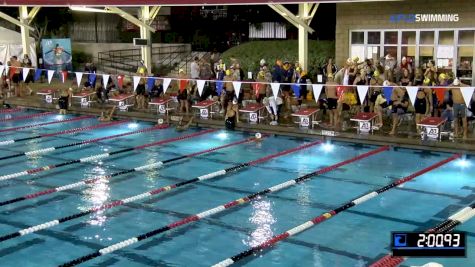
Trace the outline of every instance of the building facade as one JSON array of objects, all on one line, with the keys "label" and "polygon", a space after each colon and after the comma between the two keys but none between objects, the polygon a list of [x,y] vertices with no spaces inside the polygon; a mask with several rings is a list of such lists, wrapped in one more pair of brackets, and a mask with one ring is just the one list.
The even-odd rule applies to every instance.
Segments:
[{"label": "building facade", "polygon": [[475,85],[475,74],[472,70],[474,66],[475,44],[475,2],[471,0],[407,0],[405,1],[357,3],[345,3],[337,4],[336,43],[336,62],[341,65],[345,62],[348,57],[359,57],[361,61],[366,58],[381,58],[390,53],[400,61],[402,57],[406,57],[413,62],[414,67],[423,66],[429,60],[433,60],[440,70],[451,71],[465,83]]}]

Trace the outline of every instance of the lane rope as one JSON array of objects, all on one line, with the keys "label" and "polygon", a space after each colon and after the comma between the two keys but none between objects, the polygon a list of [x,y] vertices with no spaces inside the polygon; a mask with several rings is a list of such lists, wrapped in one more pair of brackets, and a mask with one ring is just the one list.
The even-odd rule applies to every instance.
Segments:
[{"label": "lane rope", "polygon": [[0,157],[0,161],[2,160],[14,158],[24,156],[34,156],[51,152],[57,150],[70,147],[94,143],[102,141],[121,137],[139,133],[143,133],[159,129],[163,129],[169,127],[166,125],[161,125],[159,126],[154,126],[149,128],[128,132],[120,134],[114,135],[98,138],[75,142],[64,145],[53,147],[44,148],[20,153],[17,154]]},{"label": "lane rope", "polygon": [[25,110],[21,108],[10,108],[8,109],[0,109],[0,114],[7,113],[14,113],[19,112]]},{"label": "lane rope", "polygon": [[[8,140],[2,141],[0,142],[0,146],[10,145],[11,144],[19,142],[37,139],[48,137],[50,137],[75,133],[91,130],[96,129],[103,128],[128,122],[128,121],[124,120],[122,121],[115,121],[107,123],[99,124],[94,125],[90,126],[81,127],[70,129],[48,134],[42,134],[34,136]],[[84,117],[78,117],[76,121],[84,119]],[[86,116],[87,118],[91,118],[96,116]]]},{"label": "lane rope", "polygon": [[62,167],[75,164],[94,161],[99,160],[110,157],[110,156],[132,151],[135,150],[139,150],[147,147],[156,146],[177,141],[179,141],[191,138],[209,133],[217,131],[216,129],[209,129],[198,132],[186,135],[168,139],[163,140],[139,146],[118,150],[111,152],[103,153],[64,162],[60,163],[27,170],[15,173],[0,176],[0,181],[3,181],[15,178],[38,173],[56,168]]},{"label": "lane rope", "polygon": [[[160,228],[155,229],[149,232],[125,240],[103,248],[95,252],[60,265],[61,267],[74,266],[85,262],[95,258],[115,251],[152,237],[156,235],[170,230],[202,219],[221,212],[244,203],[248,203],[254,199],[268,194],[270,193],[279,191],[291,186],[304,182],[310,179],[314,176],[329,172],[344,165],[349,164],[356,161],[384,151],[388,150],[390,146],[385,146],[339,163],[326,167],[298,178],[289,180],[285,182],[271,187],[264,190],[213,208],[196,214],[174,222]],[[161,192],[171,189],[160,189]],[[50,225],[55,223],[51,220]],[[39,228],[44,227],[42,224]],[[181,183],[188,183],[186,181]]]},{"label": "lane rope", "polygon": [[[22,201],[67,190],[93,183],[102,179],[110,179],[117,176],[137,171],[142,171],[160,167],[165,164],[182,159],[187,158],[194,157],[198,155],[211,152],[218,149],[214,148],[199,152],[177,157],[159,162],[145,165],[104,176],[99,176],[54,188],[52,188],[18,197],[8,200],[0,202],[0,206],[3,206]],[[186,181],[152,190],[154,195],[164,191],[166,191],[189,184],[214,178],[227,174],[227,173],[237,171],[245,167],[251,166],[285,155],[322,143],[322,141],[316,141],[298,147],[286,150],[273,154],[264,157],[259,159],[240,164],[224,169],[206,174]]]},{"label": "lane rope", "polygon": [[403,178],[362,196],[354,199],[333,210],[327,212],[308,221],[269,239],[260,244],[224,260],[212,266],[215,267],[224,267],[229,266],[243,259],[270,247],[279,242],[289,237],[302,232],[328,219],[333,217],[339,213],[359,204],[363,203],[391,189],[409,181],[410,181],[416,177],[431,171],[462,156],[460,154],[456,154],[448,158],[423,169]]},{"label": "lane rope", "polygon": [[16,131],[24,129],[33,128],[49,125],[63,123],[67,122],[71,122],[81,120],[89,118],[93,118],[95,116],[79,116],[81,117],[77,117],[66,119],[49,122],[41,123],[37,124],[33,124],[22,126],[14,127],[10,128],[0,129],[0,132]]},{"label": "lane rope", "polygon": [[46,116],[54,114],[56,114],[56,112],[45,112],[41,113],[38,113],[21,116],[14,117],[10,118],[4,118],[0,119],[0,122],[6,122],[10,121],[23,120],[33,118]]},{"label": "lane rope", "polygon": [[[146,192],[137,195],[120,200],[115,201],[75,214],[61,218],[23,229],[13,233],[1,236],[0,237],[0,242],[2,242],[17,237],[43,230],[68,221],[79,218],[98,211],[109,209],[126,204],[127,203],[140,200],[158,194],[158,190],[154,190]],[[205,150],[195,153],[182,156],[167,160],[167,162],[170,162],[203,154],[208,153],[233,146],[258,140],[255,138],[246,138],[248,139],[241,140]],[[162,162],[146,165],[147,169],[154,167],[159,167],[165,163]],[[129,173],[146,169],[142,167],[138,167],[120,173]],[[72,187],[63,186],[64,190],[72,189]],[[89,179],[89,184],[99,179]],[[81,185],[86,185],[88,181],[83,181]],[[75,185],[81,184],[81,182],[74,184]]]},{"label": "lane rope", "polygon": [[[426,232],[431,233],[445,233],[453,231],[457,226],[462,224],[474,217],[475,217],[475,202],[470,205],[460,210],[452,215],[446,220],[438,225],[426,231]],[[374,263],[369,266],[372,267],[395,267],[399,265],[407,259],[406,257],[393,256],[390,254],[383,257]]]}]

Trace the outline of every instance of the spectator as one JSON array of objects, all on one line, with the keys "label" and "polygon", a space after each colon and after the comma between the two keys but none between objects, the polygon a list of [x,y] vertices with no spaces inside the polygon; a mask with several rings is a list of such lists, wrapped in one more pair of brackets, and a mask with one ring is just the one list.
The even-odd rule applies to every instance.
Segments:
[{"label": "spectator", "polygon": [[371,112],[375,111],[375,107],[377,98],[381,94],[382,90],[381,86],[383,85],[383,80],[380,79],[380,74],[378,70],[375,70],[373,74],[373,75],[369,81],[370,88],[369,89],[369,108],[370,112]]},{"label": "spectator", "polygon": [[193,62],[191,64],[191,79],[199,79],[200,77],[200,73],[199,58],[197,57],[195,57]]},{"label": "spectator", "polygon": [[234,99],[235,95],[234,89],[232,81],[234,80],[232,71],[230,69],[226,70],[226,75],[223,80],[224,84],[224,90],[222,91],[221,98],[221,103],[222,107],[220,111],[220,113],[224,113],[227,109],[228,102],[232,101]]},{"label": "spectator", "polygon": [[188,115],[190,107],[188,100],[188,87],[192,87],[191,86],[183,69],[180,69],[178,78],[182,80],[178,80],[178,94],[177,98],[179,101],[180,105],[179,109],[179,113],[185,111]]},{"label": "spectator", "polygon": [[282,100],[278,95],[278,97],[274,97],[270,89],[268,89],[266,93],[266,97],[264,98],[263,103],[268,111],[269,114],[271,118],[271,120],[270,124],[273,125],[277,125],[278,123],[278,117],[280,113],[280,109],[282,105],[283,101]]},{"label": "spectator", "polygon": [[277,83],[282,83],[284,79],[284,73],[282,63],[282,61],[278,59],[272,70],[272,82]]},{"label": "spectator", "polygon": [[234,130],[235,127],[238,122],[239,124],[239,112],[238,101],[235,97],[233,100],[228,102],[225,118],[225,125],[228,130]]},{"label": "spectator", "polygon": [[109,99],[109,95],[111,91],[115,90],[116,86],[114,82],[113,83],[112,79],[109,79],[109,80],[106,87],[104,92],[104,96],[105,100],[108,100]]},{"label": "spectator", "polygon": [[[34,78],[33,76],[32,69],[30,69],[28,73],[27,77],[23,77],[26,88],[28,90],[27,95],[32,95],[33,91],[29,85],[29,83],[34,82]],[[32,68],[32,63],[27,54],[25,54],[23,59],[22,62],[22,67],[28,68]]]},{"label": "spectator", "polygon": [[[333,75],[331,74],[326,76],[325,93],[327,100],[327,105],[329,112],[329,125],[330,127],[334,127],[336,129],[339,124],[338,110],[337,108],[338,102],[337,91],[336,89],[338,84],[337,83],[333,81]],[[316,99],[319,96],[315,96]]]},{"label": "spectator", "polygon": [[21,63],[18,61],[17,56],[12,56],[10,61],[11,67],[12,69],[9,71],[13,71],[13,75],[11,75],[11,84],[13,85],[15,92],[15,96],[20,97],[22,96],[21,93],[20,81],[21,79],[20,75],[21,71]]},{"label": "spectator", "polygon": [[308,75],[305,71],[302,71],[299,78],[296,82],[296,83],[300,84],[298,101],[299,107],[302,105],[303,101],[306,97],[308,93],[307,87],[308,85],[311,81]]},{"label": "spectator", "polygon": [[414,79],[412,84],[415,86],[421,86],[423,84],[424,78],[422,70],[423,69],[419,67],[415,69],[414,75]]},{"label": "spectator", "polygon": [[333,79],[334,75],[338,72],[338,68],[337,67],[335,63],[334,65],[333,58],[331,57],[329,57],[326,62],[322,69],[322,72],[325,80],[323,81],[326,82],[326,80],[330,74],[332,78],[332,82],[334,82]]},{"label": "spectator", "polygon": [[392,53],[388,53],[385,58],[384,63],[384,71],[385,79],[391,82],[393,82],[395,81],[394,76],[394,70],[396,66],[397,62],[395,58],[390,54]]},{"label": "spectator", "polygon": [[402,86],[411,86],[412,84],[410,76],[410,73],[408,69],[407,68],[403,68],[402,71],[402,76],[399,83]]},{"label": "spectator", "polygon": [[[423,119],[427,116],[427,117],[430,116],[430,101],[423,88],[419,88],[417,92],[415,101],[414,105],[415,113],[415,121],[416,125]],[[416,126],[416,129],[418,134],[422,133],[421,132],[420,128]]]},{"label": "spectator", "polygon": [[214,69],[215,69],[216,77],[217,80],[223,80],[223,79],[225,75],[226,65],[224,64],[222,59],[219,59],[218,63],[216,63]]},{"label": "spectator", "polygon": [[266,91],[268,87],[268,84],[266,84],[265,72],[262,70],[258,72],[257,79],[256,78],[257,84],[256,100],[258,103],[262,103],[262,101],[266,96]]},{"label": "spectator", "polygon": [[162,83],[160,79],[155,79],[153,87],[150,90],[149,97],[149,101],[152,101],[152,99],[157,98],[163,97],[164,92],[163,91],[163,87]]},{"label": "spectator", "polygon": [[64,89],[64,90],[61,91],[61,94],[58,100],[58,103],[60,111],[59,114],[66,115],[67,113],[68,106],[68,102],[70,97],[69,91]]},{"label": "spectator", "polygon": [[427,64],[427,67],[424,74],[424,77],[429,79],[430,81],[430,86],[432,86],[436,84],[437,76],[437,69],[435,66],[435,61],[431,60],[429,60]]},{"label": "spectator", "polygon": [[379,128],[381,128],[383,125],[383,112],[388,106],[387,100],[384,94],[384,92],[382,92],[378,94],[374,102],[374,111],[377,115],[375,126]]},{"label": "spectator", "polygon": [[[392,128],[391,132],[388,134],[392,135],[396,135],[397,127],[399,123],[399,116],[405,114],[409,105],[409,97],[405,88],[406,87],[394,87],[392,93],[391,97],[392,105],[392,111],[391,109],[393,121]],[[386,80],[384,84],[384,86],[397,86],[397,85]]]},{"label": "spectator", "polygon": [[460,126],[459,119],[463,120],[462,121],[462,135],[463,139],[467,139],[467,133],[468,129],[467,124],[467,112],[466,114],[467,107],[464,100],[460,87],[464,87],[468,86],[464,84],[457,79],[456,78],[450,86],[450,90],[452,94],[453,104],[453,114],[455,122],[455,137],[460,137],[461,133],[460,132]]},{"label": "spectator", "polygon": [[105,103],[105,98],[104,96],[105,92],[104,85],[103,87],[102,83],[99,83],[96,87],[96,93],[97,101],[102,104]]}]

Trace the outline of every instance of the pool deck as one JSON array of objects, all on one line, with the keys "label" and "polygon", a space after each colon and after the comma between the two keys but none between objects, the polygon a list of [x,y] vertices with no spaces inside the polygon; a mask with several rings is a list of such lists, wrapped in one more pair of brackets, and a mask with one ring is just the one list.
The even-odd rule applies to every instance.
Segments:
[{"label": "pool deck", "polygon": [[[303,129],[290,124],[287,125],[250,124],[246,122],[242,122],[237,124],[236,130],[248,131],[266,133],[300,137],[318,137],[330,140],[352,142],[361,144],[390,145],[405,148],[428,150],[454,153],[475,154],[475,139],[448,141],[422,141],[419,136],[407,137],[390,136],[382,133],[366,134],[356,134],[356,130],[349,132],[338,132],[336,136],[331,136],[323,134],[321,129]],[[5,102],[13,106],[21,106],[35,109],[46,110],[56,110],[56,105],[44,103],[40,98],[34,97],[12,98],[8,98]],[[152,112],[122,111],[116,111],[114,118],[133,119],[156,122],[159,117],[156,113]],[[205,120],[196,117],[192,125],[195,126],[217,128],[224,128],[224,123],[221,119]],[[105,109],[97,107],[82,108],[74,105],[67,112],[77,114],[96,115],[100,115]],[[188,118],[183,114],[175,114],[183,117],[183,122],[187,122]],[[111,109],[107,105],[107,109]],[[172,124],[176,122],[170,121]]]}]

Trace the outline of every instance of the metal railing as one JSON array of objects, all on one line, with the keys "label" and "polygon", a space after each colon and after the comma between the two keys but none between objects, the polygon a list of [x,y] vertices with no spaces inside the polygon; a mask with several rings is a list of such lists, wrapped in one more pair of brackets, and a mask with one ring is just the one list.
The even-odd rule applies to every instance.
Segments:
[{"label": "metal railing", "polygon": [[[98,68],[105,72],[117,74],[122,73],[135,73],[140,64],[141,57],[141,53],[140,49],[126,49],[122,50],[115,50],[98,53]],[[191,53],[191,45],[187,44],[180,44],[178,45],[173,45],[156,47],[152,47],[152,65],[156,67],[162,66],[172,69],[184,59],[188,57]]]}]

